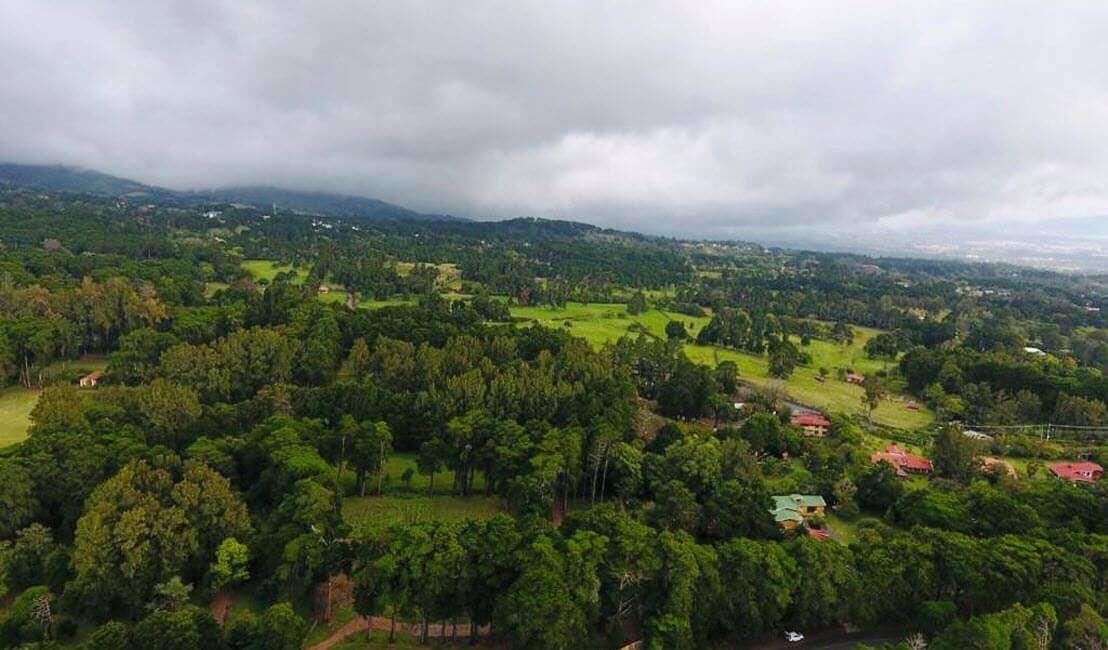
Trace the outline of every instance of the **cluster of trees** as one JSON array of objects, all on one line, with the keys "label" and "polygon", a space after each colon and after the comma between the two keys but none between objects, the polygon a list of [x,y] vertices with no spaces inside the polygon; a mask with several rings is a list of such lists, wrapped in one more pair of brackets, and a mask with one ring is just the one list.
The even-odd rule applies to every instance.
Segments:
[{"label": "cluster of trees", "polygon": [[629,625],[641,625],[649,642],[659,647],[689,648],[756,636],[790,625],[811,629],[848,619],[858,623],[903,623],[934,635],[937,647],[1024,647],[1013,641],[981,646],[975,639],[992,635],[1053,635],[1060,620],[1065,621],[1065,637],[1077,642],[1083,635],[1105,629],[1103,621],[1089,606],[1103,583],[1105,537],[1071,532],[1055,542],[1010,534],[985,540],[931,527],[899,531],[881,525],[865,528],[851,547],[800,538],[783,543],[739,537],[707,545],[680,531],[659,532],[611,504],[573,512],[558,530],[540,520],[498,518],[462,524],[429,523],[395,527],[360,538],[354,567],[360,612],[381,612],[426,622],[465,619],[487,626],[517,647],[553,648],[622,641]]},{"label": "cluster of trees", "polygon": [[963,349],[928,349],[918,345],[900,358],[899,369],[910,389],[916,391],[945,416],[980,424],[1021,424],[1043,422],[1083,426],[1102,426],[1108,423],[1108,412],[1104,403],[1108,396],[1108,383],[1100,369],[1076,366],[1053,357],[995,351],[979,352]]},{"label": "cluster of trees", "polygon": [[[769,355],[772,373],[782,377],[806,361],[803,346],[814,338],[850,343],[852,322],[896,330],[869,339],[868,355],[893,360],[907,385],[949,415],[995,424],[1046,420],[1086,425],[1106,424],[1098,313],[1079,309],[1074,286],[1051,275],[1004,275],[966,266],[959,272],[1002,289],[972,294],[954,267],[735,247],[730,256],[688,245],[545,221],[352,225],[224,206],[218,219],[172,205],[1,192],[0,211],[7,248],[0,250],[0,378],[37,385],[47,364],[87,352],[110,353],[106,385],[93,392],[59,384],[43,390],[27,441],[0,455],[0,592],[11,592],[0,618],[0,645],[70,641],[82,629],[86,648],[297,648],[305,625],[290,605],[345,572],[355,581],[357,611],[409,621],[471,621],[518,647],[575,647],[644,638],[653,647],[691,648],[755,637],[789,625],[810,630],[840,622],[903,624],[926,634],[934,647],[1040,647],[1053,641],[1082,648],[1104,640],[1108,545],[1103,490],[1055,482],[1014,482],[977,464],[981,450],[952,427],[939,432],[930,451],[938,477],[925,488],[908,489],[888,464],[872,465],[856,424],[835,416],[831,438],[804,438],[772,396],[752,394],[738,410],[736,364],[696,365],[680,351],[688,330],[673,320],[664,339],[630,336],[600,350],[562,330],[513,327],[503,294],[526,304],[621,299],[632,314],[649,308],[643,289],[675,285],[676,297],[660,301],[680,314],[714,313],[700,341]],[[430,484],[449,471],[455,496],[495,495],[504,512],[488,520],[351,527],[342,516],[344,499],[384,491],[385,466],[396,451],[410,452]],[[839,517],[865,516],[850,546],[783,533],[771,515],[772,494],[820,494]],[[359,311],[317,300],[314,284],[335,281],[365,296],[417,295],[413,305]],[[260,615],[234,615],[221,626],[194,604],[247,583],[267,607]],[[282,275],[260,286],[242,276],[238,255],[295,262],[309,281]],[[457,263],[473,300],[441,299],[441,263]],[[1020,346],[1031,339],[1074,345],[1074,358],[1023,355]],[[418,261],[409,273],[397,273],[396,260]],[[672,420],[659,427],[646,405]]]}]

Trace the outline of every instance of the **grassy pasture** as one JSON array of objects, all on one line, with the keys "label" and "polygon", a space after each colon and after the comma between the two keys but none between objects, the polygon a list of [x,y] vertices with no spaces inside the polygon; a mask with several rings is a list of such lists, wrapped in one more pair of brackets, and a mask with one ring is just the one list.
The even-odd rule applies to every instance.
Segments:
[{"label": "grassy pasture", "polygon": [[[278,273],[294,271],[292,265],[269,260],[251,259],[253,260],[244,260],[240,267],[249,274],[257,281],[272,281]],[[300,283],[304,282],[309,272],[305,269],[295,269],[295,277],[294,283]]]},{"label": "grassy pasture", "polygon": [[[864,351],[864,344],[880,331],[872,328],[854,327],[855,339],[849,346],[826,341],[816,340],[801,349],[813,357],[810,365],[797,368],[788,380],[782,381],[769,375],[767,357],[724,348],[690,343],[685,345],[686,354],[695,361],[711,365],[730,359],[736,363],[744,380],[758,387],[780,389],[791,398],[804,404],[833,412],[856,413],[865,412],[862,403],[863,390],[858,386],[838,380],[835,376],[835,368],[849,368],[862,373],[871,373],[889,366],[887,362],[868,358]],[[511,307],[512,316],[554,327],[564,327],[569,323],[568,331],[598,345],[614,341],[631,332],[632,325],[639,324],[656,337],[664,337],[664,327],[669,320],[681,320],[693,337],[710,321],[710,317],[694,317],[651,309],[637,316],[628,315],[624,304],[593,304],[569,303],[564,308],[554,309],[545,306]],[[883,401],[874,412],[874,422],[895,428],[912,429],[927,426],[934,417],[923,406],[918,412],[906,409],[906,398],[894,396]],[[826,367],[832,373],[824,383],[817,380],[819,367]]]},{"label": "grassy pasture", "polygon": [[[435,267],[438,271],[438,276],[435,284],[440,288],[453,289],[461,286],[461,272],[455,263],[443,263],[433,264],[425,263],[424,266],[430,266]],[[412,262],[400,261],[395,263],[395,268],[398,275],[402,277],[407,277],[418,263]]]},{"label": "grassy pasture", "polygon": [[36,389],[27,389],[20,387],[10,387],[0,391],[0,447],[5,447],[20,442],[25,439],[30,425],[30,414],[36,404],[40,391]]},{"label": "grassy pasture", "polygon": [[[25,439],[31,423],[30,414],[36,405],[41,389],[27,389],[20,386],[12,386],[0,390],[0,448],[21,442]],[[61,374],[86,374],[95,370],[103,370],[106,366],[106,360],[101,357],[86,357],[79,360],[57,362],[47,367],[44,373],[48,378]]]},{"label": "grassy pasture", "polygon": [[654,308],[634,316],[627,313],[625,303],[594,303],[586,304],[570,302],[564,308],[554,309],[547,306],[511,306],[512,317],[531,320],[550,327],[566,327],[572,333],[583,338],[596,345],[612,342],[631,332],[631,327],[636,324],[643,327],[653,335],[661,338],[665,336],[664,327],[671,319],[685,322],[690,335],[694,335],[711,320],[707,317],[695,317],[664,312]]}]

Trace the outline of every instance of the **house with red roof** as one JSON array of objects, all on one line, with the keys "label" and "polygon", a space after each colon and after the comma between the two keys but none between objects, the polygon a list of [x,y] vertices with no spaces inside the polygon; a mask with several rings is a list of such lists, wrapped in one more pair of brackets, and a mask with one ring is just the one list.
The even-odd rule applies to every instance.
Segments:
[{"label": "house with red roof", "polygon": [[862,374],[853,372],[848,372],[845,376],[846,381],[849,383],[856,384],[860,385],[864,383],[866,377]]},{"label": "house with red roof", "polygon": [[1049,466],[1052,473],[1057,477],[1066,480],[1077,482],[1094,482],[1100,479],[1104,471],[1103,467],[1096,463],[1086,461],[1075,463],[1054,463]]},{"label": "house with red roof", "polygon": [[904,479],[910,473],[930,473],[933,469],[931,461],[925,458],[911,453],[895,444],[890,444],[881,452],[872,454],[870,458],[872,463],[886,462],[893,466],[898,476]]},{"label": "house with red roof", "polygon": [[803,429],[805,435],[819,437],[825,437],[829,430],[831,425],[829,420],[820,413],[807,411],[793,414],[791,421],[793,425]]}]

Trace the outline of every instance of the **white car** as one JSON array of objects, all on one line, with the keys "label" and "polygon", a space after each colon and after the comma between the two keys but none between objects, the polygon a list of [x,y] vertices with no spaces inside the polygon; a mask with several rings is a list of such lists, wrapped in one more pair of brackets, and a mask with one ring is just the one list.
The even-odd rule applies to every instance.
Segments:
[{"label": "white car", "polygon": [[803,641],[805,637],[803,634],[796,632],[790,631],[785,633],[785,640],[790,643],[795,643]]}]

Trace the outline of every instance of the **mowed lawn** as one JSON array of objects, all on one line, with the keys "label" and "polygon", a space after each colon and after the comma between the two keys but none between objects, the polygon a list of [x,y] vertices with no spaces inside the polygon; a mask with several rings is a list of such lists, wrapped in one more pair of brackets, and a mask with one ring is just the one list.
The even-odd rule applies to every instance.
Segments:
[{"label": "mowed lawn", "polygon": [[26,438],[30,423],[30,414],[36,404],[40,391],[36,389],[26,389],[22,387],[10,387],[0,391],[0,448],[20,442]]},{"label": "mowed lawn", "polygon": [[[26,438],[31,423],[30,414],[36,405],[41,389],[27,389],[20,386],[12,386],[0,390],[0,448],[21,442]],[[44,374],[49,377],[61,373],[82,374],[106,368],[106,360],[102,357],[87,357],[74,361],[65,361],[52,364],[46,368]]]},{"label": "mowed lawn", "polygon": [[[812,356],[812,364],[799,368],[785,381],[769,376],[767,357],[724,348],[690,343],[685,345],[686,354],[695,361],[711,365],[729,359],[738,365],[742,379],[756,386],[767,388],[779,388],[795,401],[831,412],[864,413],[862,402],[863,390],[858,386],[837,380],[835,368],[849,368],[862,373],[871,373],[893,364],[868,358],[864,351],[865,342],[881,331],[872,328],[854,327],[855,339],[851,345],[842,345],[817,339],[800,348]],[[511,307],[512,316],[555,327],[562,327],[596,345],[612,342],[632,331],[632,326],[637,323],[658,338],[665,337],[664,328],[669,320],[683,321],[692,338],[710,321],[710,317],[694,317],[652,309],[635,316],[628,315],[624,304],[592,304],[570,303],[556,310],[546,306]],[[922,404],[918,412],[906,408],[907,398],[894,395],[880,404],[873,414],[875,423],[905,429],[926,428],[933,420],[933,416]],[[826,367],[831,373],[825,382],[817,381],[819,367]]]}]

